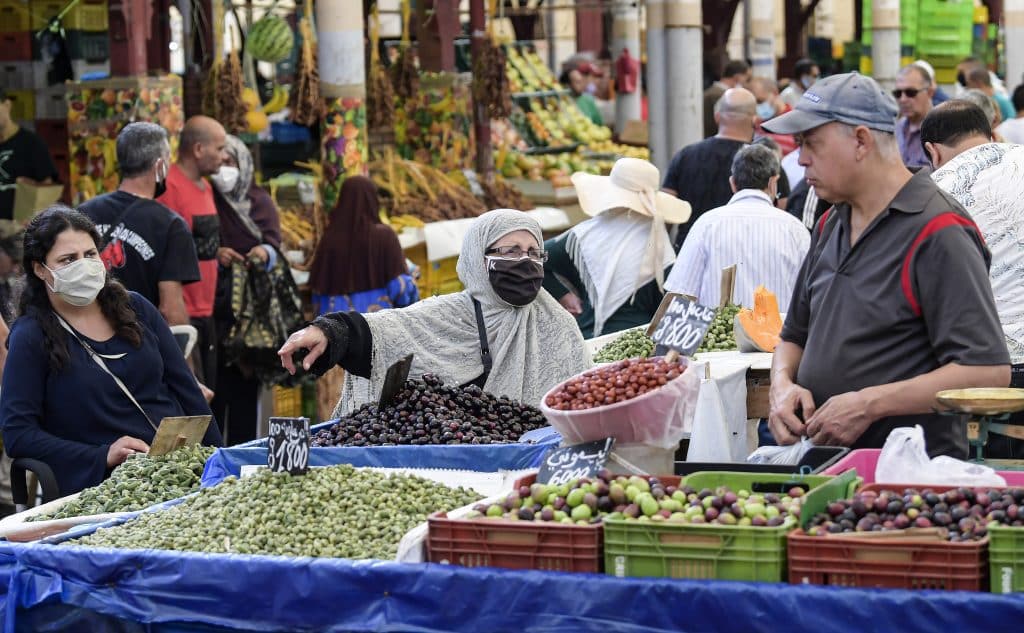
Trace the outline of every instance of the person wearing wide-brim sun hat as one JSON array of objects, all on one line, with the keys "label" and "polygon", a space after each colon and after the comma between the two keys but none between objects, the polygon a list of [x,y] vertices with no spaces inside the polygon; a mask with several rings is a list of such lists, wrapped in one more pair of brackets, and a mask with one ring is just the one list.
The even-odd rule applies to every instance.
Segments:
[{"label": "person wearing wide-brim sun hat", "polygon": [[575,317],[585,337],[590,338],[646,324],[652,319],[664,295],[663,282],[675,260],[675,254],[666,226],[686,223],[691,216],[690,203],[660,191],[660,173],[653,164],[639,159],[623,158],[616,162],[609,176],[599,176],[578,172],[572,176],[582,210],[591,218],[545,243],[545,249],[551,254],[545,269],[544,287]]}]

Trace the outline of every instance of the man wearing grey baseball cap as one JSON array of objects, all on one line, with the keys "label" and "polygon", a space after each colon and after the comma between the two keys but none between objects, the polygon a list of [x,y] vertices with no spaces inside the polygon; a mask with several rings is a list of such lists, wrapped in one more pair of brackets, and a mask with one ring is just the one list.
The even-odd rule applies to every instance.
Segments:
[{"label": "man wearing grey baseball cap", "polygon": [[894,98],[869,77],[850,72],[820,80],[804,93],[793,111],[763,124],[771,132],[796,135],[806,178],[821,198],[835,202],[813,230],[811,247],[799,273],[772,369],[770,429],[777,442],[790,445],[806,435],[816,444],[880,448],[893,428],[922,425],[929,454],[967,457],[966,419],[938,415],[935,394],[945,389],[969,387],[1006,387],[1010,380],[1009,357],[988,280],[989,254],[977,226],[953,198],[939,189],[926,172],[911,174],[904,165],[893,134],[898,111]]}]

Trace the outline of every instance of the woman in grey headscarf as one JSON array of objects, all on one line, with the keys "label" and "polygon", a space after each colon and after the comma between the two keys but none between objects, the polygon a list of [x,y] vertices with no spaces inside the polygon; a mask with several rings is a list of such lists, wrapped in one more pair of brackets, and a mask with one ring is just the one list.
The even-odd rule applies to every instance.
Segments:
[{"label": "woman in grey headscarf", "polygon": [[525,213],[502,208],[483,214],[472,223],[463,241],[457,269],[465,291],[431,298],[406,308],[372,314],[340,313],[326,314],[291,336],[279,352],[284,367],[294,374],[293,354],[307,352],[301,362],[304,369],[319,375],[338,364],[349,374],[334,416],[342,415],[379,396],[388,367],[408,354],[415,354],[410,376],[433,374],[452,385],[476,384],[489,393],[536,405],[551,387],[591,366],[576,321],[541,287],[546,253],[541,250],[542,234],[539,224]]}]

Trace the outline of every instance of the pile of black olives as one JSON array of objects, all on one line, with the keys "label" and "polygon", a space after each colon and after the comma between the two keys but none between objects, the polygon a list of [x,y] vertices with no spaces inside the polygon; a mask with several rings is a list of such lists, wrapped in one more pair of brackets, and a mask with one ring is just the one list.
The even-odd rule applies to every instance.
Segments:
[{"label": "pile of black olives", "polygon": [[339,420],[336,424],[313,435],[311,446],[365,446],[455,444],[489,444],[515,442],[525,433],[548,425],[539,409],[487,393],[477,386],[454,387],[445,385],[437,377],[426,375],[420,380],[409,380],[390,406],[381,409],[374,403],[366,404],[352,414]]}]

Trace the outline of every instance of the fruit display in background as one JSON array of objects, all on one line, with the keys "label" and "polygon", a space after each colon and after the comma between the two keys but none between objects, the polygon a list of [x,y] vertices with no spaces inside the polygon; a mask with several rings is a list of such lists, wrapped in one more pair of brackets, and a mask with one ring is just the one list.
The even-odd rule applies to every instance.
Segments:
[{"label": "fruit display in background", "polygon": [[321,151],[321,162],[323,167],[324,191],[324,208],[333,209],[343,182],[349,176],[366,175],[369,158],[366,127],[366,105],[363,99],[351,97],[329,99],[322,126]]},{"label": "fruit display in background", "polygon": [[260,61],[275,63],[282,61],[290,56],[294,45],[294,35],[289,25],[283,18],[273,15],[266,15],[255,22],[248,31],[246,35],[246,49],[253,58]]},{"label": "fruit display in background", "polygon": [[734,325],[734,335],[741,352],[773,352],[781,339],[782,321],[778,306],[777,297],[763,286],[757,286],[754,295],[754,309],[741,309],[736,315]]},{"label": "fruit display in background", "polygon": [[929,488],[919,489],[908,488],[903,490],[861,491],[851,498],[830,503],[823,512],[813,516],[807,530],[808,536],[823,536],[833,534],[901,530],[911,528],[942,528],[947,530],[946,539],[952,542],[977,541],[988,535],[988,526],[994,524],[1018,527],[1024,527],[1024,489],[988,489],[958,488],[939,493]]},{"label": "fruit display in background", "polygon": [[364,405],[332,426],[316,433],[311,439],[311,446],[365,446],[451,444],[485,444],[515,442],[526,432],[547,426],[547,420],[538,409],[487,393],[475,385],[460,387],[446,386],[439,378],[425,374],[421,380],[409,380],[388,407],[380,409],[375,402]]},{"label": "fruit display in background", "polygon": [[729,304],[718,309],[712,322],[700,344],[697,352],[728,351],[734,351],[738,349],[734,333],[734,325],[736,317],[741,308],[737,305]]},{"label": "fruit display in background", "polygon": [[456,169],[472,168],[474,157],[474,137],[470,85],[466,79],[450,73],[426,73],[421,76],[419,89],[411,98],[397,101],[394,117],[395,146],[402,158],[415,161],[447,172]]},{"label": "fruit display in background", "polygon": [[587,149],[594,154],[605,154],[611,156],[613,160],[624,157],[635,158],[643,160],[650,160],[650,150],[645,147],[638,147],[616,143],[610,140],[592,142],[587,145]]},{"label": "fruit display in background", "polygon": [[69,83],[67,92],[70,171],[70,191],[72,203],[76,204],[100,194],[115,191],[120,181],[116,160],[116,139],[122,128],[130,122],[142,121],[157,123],[167,130],[171,146],[172,160],[176,160],[180,132],[184,125],[181,79],[176,74],[162,77],[109,79]]},{"label": "fruit display in background", "polygon": [[491,132],[491,142],[492,148],[499,150],[503,148],[522,151],[529,149],[529,146],[515,127],[511,125],[508,119],[492,119],[490,128]]},{"label": "fruit display in background", "polygon": [[581,411],[624,402],[656,390],[682,375],[686,367],[679,361],[669,363],[665,358],[625,359],[624,360],[586,372],[567,381],[546,397],[545,404],[552,409],[563,411]]},{"label": "fruit display in background", "polygon": [[404,535],[436,511],[449,511],[479,501],[482,495],[464,488],[453,488],[412,475],[383,473],[356,469],[347,464],[310,469],[307,474],[295,476],[263,469],[241,480],[231,476],[171,507],[156,512],[144,513],[132,520],[62,544],[67,546],[112,547],[130,549],[154,549],[197,552],[392,560]]},{"label": "fruit display in background", "polygon": [[570,176],[577,172],[597,174],[606,173],[603,168],[611,169],[611,163],[604,164],[587,160],[581,154],[569,152],[554,154],[547,154],[531,156],[502,148],[494,153],[496,169],[506,178],[524,178],[536,181],[549,180],[554,187],[572,187]]},{"label": "fruit display in background", "polygon": [[292,208],[282,208],[279,213],[280,219],[280,225],[283,241],[283,250],[295,250],[312,251],[316,238],[314,225],[306,219],[300,209]]},{"label": "fruit display in background", "polygon": [[549,91],[562,89],[556,78],[535,52],[524,48],[521,52],[516,47],[510,46],[506,48],[507,63],[505,68],[506,76],[509,80],[510,88],[513,93]]},{"label": "fruit display in background", "polygon": [[[381,191],[381,206],[388,215],[409,215],[417,217],[424,222],[431,222],[476,217],[486,210],[485,205],[466,188],[454,181],[447,174],[422,163],[397,158],[389,148],[380,159],[370,164],[370,176]],[[454,169],[451,173],[462,174]]]},{"label": "fruit display in background", "polygon": [[726,486],[720,486],[713,490],[706,488],[699,491],[685,485],[680,488],[652,486],[650,491],[636,494],[627,508],[607,516],[608,520],[676,523],[693,525],[706,524],[744,527],[795,528],[798,523],[804,492],[801,487],[794,487],[785,494],[770,493],[762,494],[742,489],[734,491]]}]

